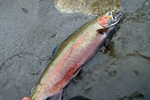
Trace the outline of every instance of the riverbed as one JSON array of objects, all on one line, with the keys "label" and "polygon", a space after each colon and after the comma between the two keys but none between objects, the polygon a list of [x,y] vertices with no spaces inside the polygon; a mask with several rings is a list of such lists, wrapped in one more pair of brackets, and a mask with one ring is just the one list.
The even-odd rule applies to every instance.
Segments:
[{"label": "riverbed", "polygon": [[[25,96],[30,96],[30,91],[35,85],[38,81],[42,73],[47,66],[51,60],[50,56],[51,54],[51,49],[56,45],[60,43],[64,40],[71,34],[87,22],[94,18],[96,16],[88,16],[78,13],[71,14],[63,13],[57,10],[54,5],[54,0],[13,0],[0,0],[0,58],[0,100],[21,100]],[[63,98],[62,100],[66,100],[77,95],[81,95],[91,99],[92,100],[150,100],[150,71],[150,33],[149,29],[150,25],[150,0],[119,0],[122,6],[121,11],[123,14],[123,18],[118,27],[110,38],[108,44],[108,48],[102,47],[90,61],[84,66],[81,75],[82,76],[78,76],[64,89]]]}]

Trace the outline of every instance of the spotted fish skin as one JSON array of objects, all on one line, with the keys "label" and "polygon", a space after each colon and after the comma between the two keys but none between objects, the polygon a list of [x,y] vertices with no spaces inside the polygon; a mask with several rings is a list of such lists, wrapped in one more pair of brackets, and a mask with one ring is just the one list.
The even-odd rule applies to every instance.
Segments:
[{"label": "spotted fish skin", "polygon": [[48,66],[43,73],[40,79],[36,85],[29,99],[26,98],[26,100],[46,100],[49,97],[56,98],[54,99],[50,99],[53,100],[61,100],[62,95],[62,91],[65,87],[70,81],[79,71],[82,66],[94,55],[99,48],[101,46],[105,43],[106,39],[110,36],[116,27],[121,17],[121,13],[116,16],[113,15],[112,12],[108,12],[102,16],[97,17],[87,23],[80,28],[76,31],[60,44],[60,45],[52,60]]}]

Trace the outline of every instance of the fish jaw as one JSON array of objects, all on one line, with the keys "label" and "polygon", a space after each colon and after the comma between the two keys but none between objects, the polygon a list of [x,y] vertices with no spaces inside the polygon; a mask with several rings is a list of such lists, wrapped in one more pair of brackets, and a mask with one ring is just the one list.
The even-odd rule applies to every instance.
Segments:
[{"label": "fish jaw", "polygon": [[[94,19],[89,22],[83,26],[66,39],[64,42],[62,42],[59,48],[54,57],[47,68],[46,68],[39,81],[35,87],[30,97],[33,100],[44,100],[55,95],[56,94],[64,88],[76,74],[74,74],[75,71],[79,69],[95,54],[99,47],[103,45],[105,41],[115,28],[117,24],[116,21],[114,22],[113,16],[109,15],[106,14],[106,15]],[[100,30],[101,34],[96,30]]]}]

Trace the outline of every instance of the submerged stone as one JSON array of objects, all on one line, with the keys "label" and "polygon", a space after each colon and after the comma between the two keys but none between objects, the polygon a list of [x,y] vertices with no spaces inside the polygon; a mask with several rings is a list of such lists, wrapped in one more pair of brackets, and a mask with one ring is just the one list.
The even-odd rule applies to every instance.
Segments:
[{"label": "submerged stone", "polygon": [[60,11],[66,13],[81,13],[87,15],[98,15],[103,14],[111,10],[114,10],[118,11],[121,7],[121,6],[118,0],[55,0],[55,7]]}]

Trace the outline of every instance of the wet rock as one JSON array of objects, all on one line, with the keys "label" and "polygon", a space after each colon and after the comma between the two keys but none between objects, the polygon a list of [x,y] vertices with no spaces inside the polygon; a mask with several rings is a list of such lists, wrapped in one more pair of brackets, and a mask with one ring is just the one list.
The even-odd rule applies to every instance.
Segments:
[{"label": "wet rock", "polygon": [[88,15],[97,15],[104,14],[104,13],[109,11],[112,10],[116,9],[117,11],[119,10],[121,6],[118,0],[55,0],[55,6],[59,11],[67,13],[82,13]]}]

